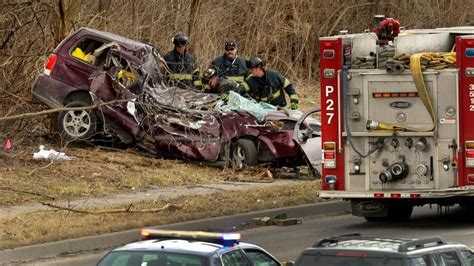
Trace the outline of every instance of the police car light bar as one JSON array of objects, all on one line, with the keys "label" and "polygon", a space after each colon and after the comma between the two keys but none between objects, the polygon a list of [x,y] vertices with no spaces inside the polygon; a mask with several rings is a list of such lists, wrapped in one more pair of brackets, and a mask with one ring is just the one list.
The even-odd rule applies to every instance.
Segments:
[{"label": "police car light bar", "polygon": [[232,246],[238,244],[241,237],[240,233],[219,233],[215,232],[193,231],[185,231],[169,230],[151,229],[145,228],[141,230],[141,236],[145,239],[156,239],[163,240],[178,239],[192,241],[196,241],[209,242],[226,246]]}]

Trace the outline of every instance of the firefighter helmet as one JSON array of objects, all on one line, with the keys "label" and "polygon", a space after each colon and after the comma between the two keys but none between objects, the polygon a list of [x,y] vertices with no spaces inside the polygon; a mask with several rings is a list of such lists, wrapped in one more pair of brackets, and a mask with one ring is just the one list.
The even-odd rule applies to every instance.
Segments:
[{"label": "firefighter helmet", "polygon": [[215,70],[210,68],[210,69],[205,70],[202,75],[202,82],[205,84],[209,84],[211,79],[215,76],[216,76],[216,72]]},{"label": "firefighter helmet", "polygon": [[246,61],[246,64],[247,68],[255,68],[261,66],[263,67],[265,63],[264,62],[261,58],[257,57],[251,57],[250,59]]},{"label": "firefighter helmet", "polygon": [[237,48],[236,42],[232,40],[228,40],[230,41],[226,41],[225,44],[225,49],[228,50],[232,50],[236,48]]},{"label": "firefighter helmet", "polygon": [[187,36],[183,34],[178,34],[173,37],[172,41],[175,46],[180,45],[187,45],[187,44],[189,40]]}]

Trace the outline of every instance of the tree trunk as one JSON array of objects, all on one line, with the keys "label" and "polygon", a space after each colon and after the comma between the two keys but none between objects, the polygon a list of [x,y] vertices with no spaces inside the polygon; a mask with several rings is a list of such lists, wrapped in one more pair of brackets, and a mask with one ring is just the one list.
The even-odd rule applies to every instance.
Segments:
[{"label": "tree trunk", "polygon": [[[193,0],[190,9],[190,15],[191,19],[188,25],[188,33],[187,33],[190,39],[192,40],[195,29],[197,15],[198,15],[201,4],[201,1],[199,0]],[[192,54],[192,47],[189,47],[189,50]]]}]

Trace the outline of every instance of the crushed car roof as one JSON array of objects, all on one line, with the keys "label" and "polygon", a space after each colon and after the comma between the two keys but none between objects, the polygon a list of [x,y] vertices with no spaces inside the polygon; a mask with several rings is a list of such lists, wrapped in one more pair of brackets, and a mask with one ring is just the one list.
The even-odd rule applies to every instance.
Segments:
[{"label": "crushed car roof", "polygon": [[82,27],[77,30],[77,32],[82,31],[86,31],[98,36],[102,36],[113,41],[117,41],[119,42],[141,47],[146,46],[151,46],[151,45],[141,42],[130,39],[126,37],[114,34],[109,32],[102,31],[95,29],[86,27]]}]

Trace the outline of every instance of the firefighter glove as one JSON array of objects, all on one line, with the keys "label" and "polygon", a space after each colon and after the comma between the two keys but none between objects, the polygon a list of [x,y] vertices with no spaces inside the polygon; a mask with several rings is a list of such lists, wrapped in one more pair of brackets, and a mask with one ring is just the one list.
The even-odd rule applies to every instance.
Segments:
[{"label": "firefighter glove", "polygon": [[291,106],[290,104],[291,110],[295,110],[298,109],[298,103],[296,102],[291,102]]},{"label": "firefighter glove", "polygon": [[228,102],[229,98],[229,93],[228,92],[226,93],[221,94],[221,100],[225,102]]}]

